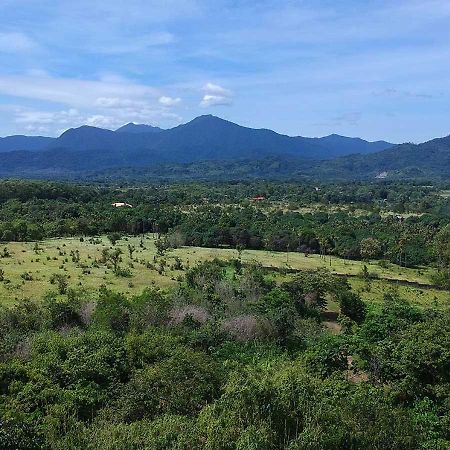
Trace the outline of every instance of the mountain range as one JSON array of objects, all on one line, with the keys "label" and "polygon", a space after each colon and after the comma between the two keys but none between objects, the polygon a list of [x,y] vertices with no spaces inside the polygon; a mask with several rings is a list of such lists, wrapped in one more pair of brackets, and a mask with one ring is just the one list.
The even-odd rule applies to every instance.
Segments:
[{"label": "mountain range", "polygon": [[334,134],[325,137],[313,138],[298,136],[293,137],[277,133],[271,130],[247,128],[214,116],[209,115],[198,117],[188,123],[166,130],[148,125],[128,124],[114,131],[90,126],[69,129],[57,138],[37,136],[11,136],[0,139],[0,151],[1,155],[0,176],[29,176],[82,177],[93,173],[123,174],[125,167],[131,173],[145,173],[149,176],[174,178],[176,172],[182,179],[188,174],[194,178],[203,178],[209,173],[222,177],[311,177],[341,179],[397,177],[447,177],[450,171],[450,137],[433,140],[419,145],[411,144],[395,145],[385,141],[369,142],[359,138],[351,138]]}]

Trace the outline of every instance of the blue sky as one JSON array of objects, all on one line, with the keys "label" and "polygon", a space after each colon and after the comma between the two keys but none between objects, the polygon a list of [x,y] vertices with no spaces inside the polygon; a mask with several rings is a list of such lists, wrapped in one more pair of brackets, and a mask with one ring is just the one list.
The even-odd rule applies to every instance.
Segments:
[{"label": "blue sky", "polygon": [[420,141],[450,134],[450,0],[444,0],[346,0],[339,1],[231,0],[129,0],[125,1],[65,0],[0,0],[0,135],[19,134],[57,135],[68,128],[86,123],[112,129],[131,121],[169,127],[188,121],[199,114],[213,114],[247,126],[272,129],[290,135],[319,136],[335,133],[375,140],[386,139],[393,142]]}]

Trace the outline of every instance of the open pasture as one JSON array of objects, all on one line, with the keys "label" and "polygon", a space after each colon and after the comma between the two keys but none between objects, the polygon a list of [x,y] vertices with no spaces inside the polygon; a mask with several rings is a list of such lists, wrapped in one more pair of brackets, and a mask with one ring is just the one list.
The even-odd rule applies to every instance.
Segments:
[{"label": "open pasture", "polygon": [[[0,302],[11,303],[24,298],[40,298],[50,290],[56,291],[56,285],[51,283],[52,275],[57,274],[66,275],[69,287],[85,289],[89,291],[97,290],[100,285],[129,294],[139,293],[146,287],[154,285],[164,288],[172,286],[185,269],[194,266],[199,262],[216,258],[227,260],[238,258],[238,252],[234,249],[214,248],[184,247],[168,251],[162,256],[157,256],[154,235],[148,234],[144,238],[133,236],[123,237],[113,246],[106,236],[91,238],[72,238],[50,239],[37,243],[31,242],[2,244],[1,249],[6,248],[10,256],[0,258],[0,267],[4,272],[4,281],[0,283]],[[243,263],[258,263],[265,267],[280,271],[310,270],[325,268],[336,274],[349,275],[349,280],[355,290],[359,291],[365,300],[375,302],[381,301],[385,293],[396,288],[401,296],[418,305],[434,305],[444,307],[450,304],[450,292],[399,284],[404,281],[425,284],[429,283],[430,269],[409,269],[390,264],[383,267],[376,262],[367,263],[327,256],[313,255],[306,256],[302,253],[286,253],[256,250],[244,250],[241,255]],[[102,251],[105,247],[110,250],[118,248],[122,251],[120,267],[129,270],[129,276],[116,276],[110,264],[102,263]],[[368,283],[360,277],[365,263],[370,274],[376,277]],[[181,262],[183,269],[175,264],[177,257]],[[128,246],[134,249],[131,259]]]}]

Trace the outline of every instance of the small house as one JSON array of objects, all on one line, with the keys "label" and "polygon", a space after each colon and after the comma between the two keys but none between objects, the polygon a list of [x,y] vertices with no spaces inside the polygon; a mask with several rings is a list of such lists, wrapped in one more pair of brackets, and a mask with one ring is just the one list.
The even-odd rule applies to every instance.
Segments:
[{"label": "small house", "polygon": [[112,203],[112,206],[116,208],[132,208],[134,207],[130,204],[123,202],[114,202],[116,203]]}]

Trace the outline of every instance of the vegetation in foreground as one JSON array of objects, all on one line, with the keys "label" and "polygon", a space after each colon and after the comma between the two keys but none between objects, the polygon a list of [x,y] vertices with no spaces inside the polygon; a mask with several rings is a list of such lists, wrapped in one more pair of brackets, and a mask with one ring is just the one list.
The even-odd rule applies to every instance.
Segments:
[{"label": "vegetation in foreground", "polygon": [[[0,417],[0,447],[27,449],[190,449],[194,448],[215,449],[449,449],[450,323],[448,310],[417,309],[393,293],[386,295],[381,308],[371,309],[343,279],[322,271],[303,273],[286,282],[275,283],[259,266],[243,267],[237,262],[232,265],[215,260],[192,267],[169,293],[153,288],[130,298],[102,287],[95,298],[88,299],[72,288],[58,298],[48,295],[40,303],[25,301],[0,309]],[[330,334],[321,321],[328,298],[339,304],[339,334]]]}]

